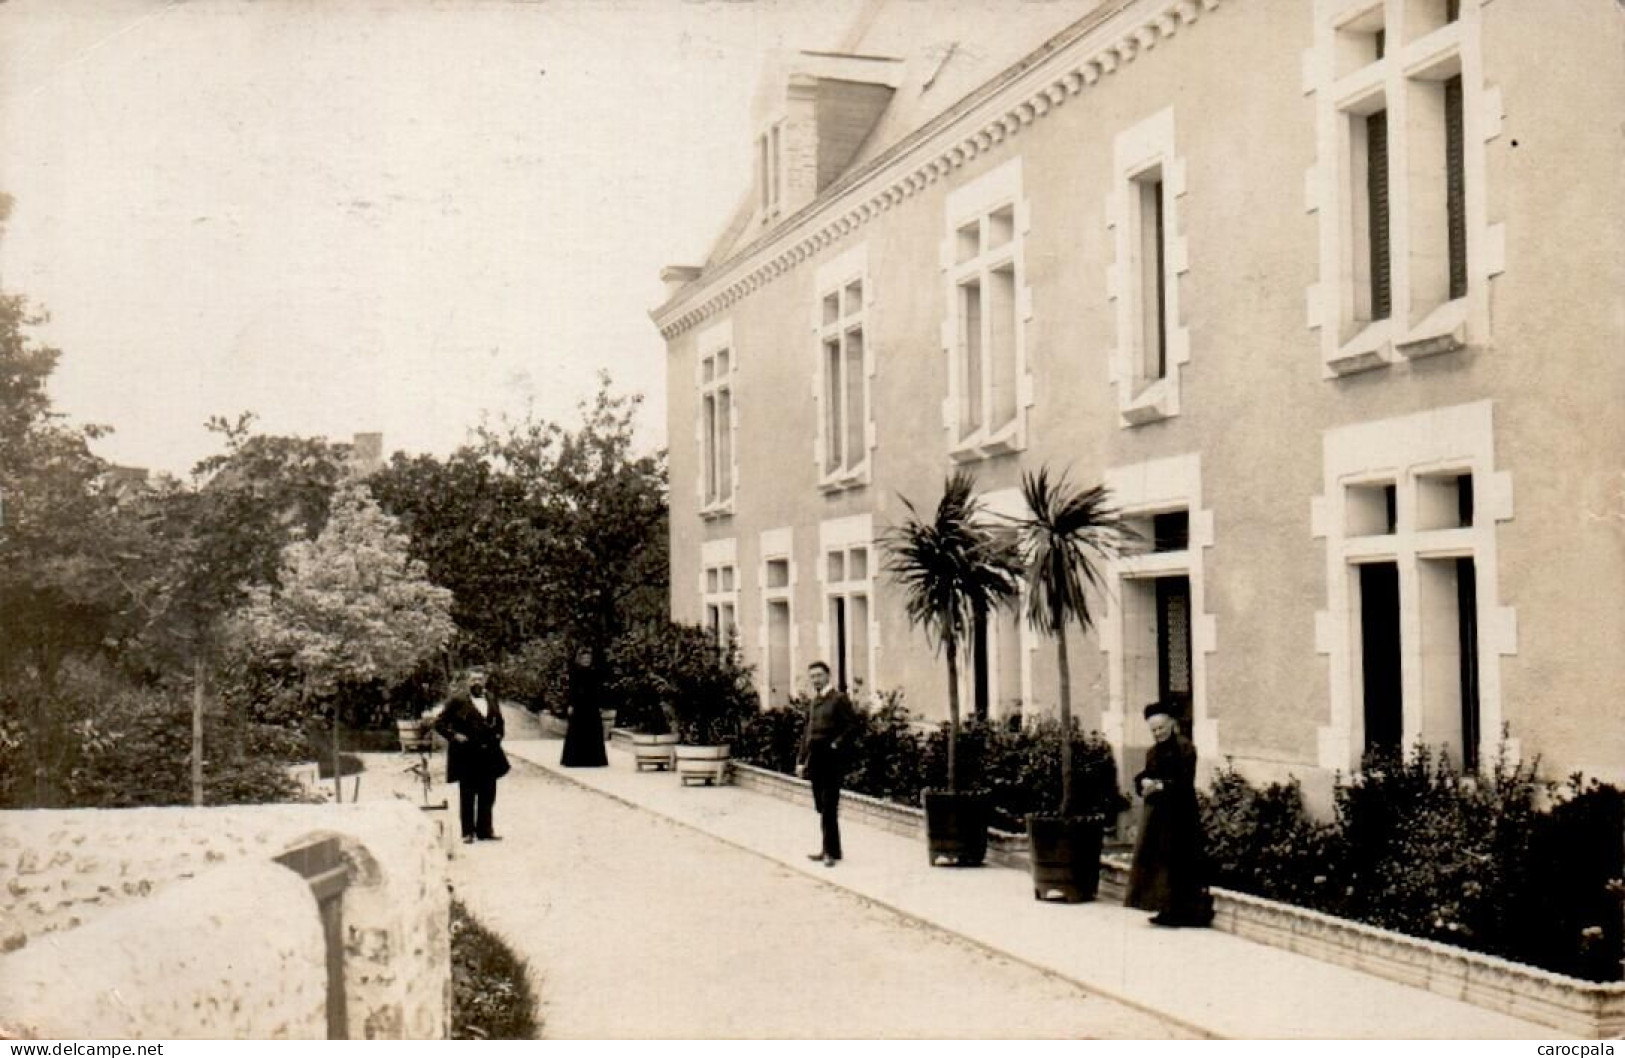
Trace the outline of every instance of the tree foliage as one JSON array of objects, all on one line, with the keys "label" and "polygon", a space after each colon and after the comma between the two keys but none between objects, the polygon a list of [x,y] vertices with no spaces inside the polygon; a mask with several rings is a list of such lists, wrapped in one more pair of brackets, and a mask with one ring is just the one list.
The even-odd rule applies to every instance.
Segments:
[{"label": "tree foliage", "polygon": [[453,633],[450,591],[429,582],[423,564],[408,556],[406,538],[360,483],[347,483],[335,493],[326,526],[315,540],[294,542],[285,547],[279,587],[254,586],[236,622],[246,638],[271,653],[285,657],[300,672],[310,693],[331,694],[345,685],[380,680],[389,685],[407,677],[421,661],[447,645]]},{"label": "tree foliage", "polygon": [[[1065,631],[1074,624],[1086,634],[1093,626],[1088,593],[1102,589],[1101,564],[1116,556],[1126,533],[1121,518],[1111,506],[1108,491],[1102,486],[1074,489],[1063,474],[1052,482],[1048,466],[1023,474],[1022,491],[1027,513],[1013,520],[1017,549],[1023,560],[1027,599],[1026,616],[1031,627],[1054,640],[1057,660],[1060,723],[1064,731],[1072,731],[1070,668]],[[1071,815],[1077,806],[1072,754],[1060,754],[1061,795],[1057,810]]]}]

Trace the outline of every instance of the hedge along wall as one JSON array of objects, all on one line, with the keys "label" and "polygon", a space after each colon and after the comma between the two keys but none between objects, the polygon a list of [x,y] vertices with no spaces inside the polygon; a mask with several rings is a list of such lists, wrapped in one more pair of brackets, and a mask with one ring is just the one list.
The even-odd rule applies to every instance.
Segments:
[{"label": "hedge along wall", "polygon": [[[31,1022],[11,983],[20,966],[44,967],[42,951],[63,950],[89,928],[128,922],[143,936],[152,933],[155,906],[200,884],[216,885],[216,873],[242,864],[262,866],[294,880],[302,905],[315,921],[315,903],[303,879],[270,859],[314,836],[337,836],[350,869],[342,906],[348,1034],[352,1038],[445,1038],[449,1024],[450,988],[449,898],[444,848],[431,821],[406,801],[383,801],[349,805],[277,805],[224,808],[168,808],[0,813],[0,931],[9,954],[0,957],[0,1001],[11,1024]],[[182,899],[184,907],[243,921],[250,934],[278,929],[264,914],[259,893],[254,887],[204,889],[217,903]],[[249,992],[209,998],[246,1007],[281,987],[277,973],[249,978]],[[94,960],[60,963],[61,984],[93,988],[104,967]],[[143,1032],[154,1037],[253,1036],[253,1030],[218,1027]],[[223,943],[198,948],[205,957],[232,958],[232,949]],[[325,959],[319,930],[314,953]],[[125,990],[111,976],[104,985]],[[201,929],[216,928],[206,916]]]}]

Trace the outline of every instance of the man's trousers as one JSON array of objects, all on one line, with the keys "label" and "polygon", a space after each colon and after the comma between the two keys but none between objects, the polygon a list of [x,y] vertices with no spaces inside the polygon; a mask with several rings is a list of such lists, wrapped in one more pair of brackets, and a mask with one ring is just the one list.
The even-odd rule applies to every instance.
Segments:
[{"label": "man's trousers", "polygon": [[822,854],[837,861],[843,857],[838,819],[839,796],[844,770],[841,754],[828,742],[814,741],[809,748],[807,775],[812,787],[815,807],[820,816],[822,836]]},{"label": "man's trousers", "polygon": [[480,777],[466,776],[459,781],[459,807],[461,834],[464,838],[471,836],[481,839],[493,837],[492,808],[496,794],[497,778],[486,774]]}]

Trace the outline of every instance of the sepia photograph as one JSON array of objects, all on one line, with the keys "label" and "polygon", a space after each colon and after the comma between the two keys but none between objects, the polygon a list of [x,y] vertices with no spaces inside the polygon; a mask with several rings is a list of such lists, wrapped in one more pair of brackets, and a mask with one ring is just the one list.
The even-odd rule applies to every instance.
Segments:
[{"label": "sepia photograph", "polygon": [[1130,1041],[1159,1050],[1213,1041],[1515,1041],[1520,1054],[1608,1054],[1625,1031],[1625,473],[1625,0],[0,0],[0,1038],[14,1054],[187,1054],[188,1041]]}]

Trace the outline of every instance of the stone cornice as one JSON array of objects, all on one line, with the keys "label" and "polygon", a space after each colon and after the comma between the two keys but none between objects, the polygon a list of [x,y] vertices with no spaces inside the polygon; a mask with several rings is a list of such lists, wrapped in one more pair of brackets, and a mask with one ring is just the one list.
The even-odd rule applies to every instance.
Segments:
[{"label": "stone cornice", "polygon": [[825,248],[1039,120],[1088,87],[1094,86],[1218,6],[1221,0],[1126,0],[1108,11],[1086,17],[863,166],[846,175],[811,204],[759,238],[650,314],[665,339],[671,340],[806,261]]}]

